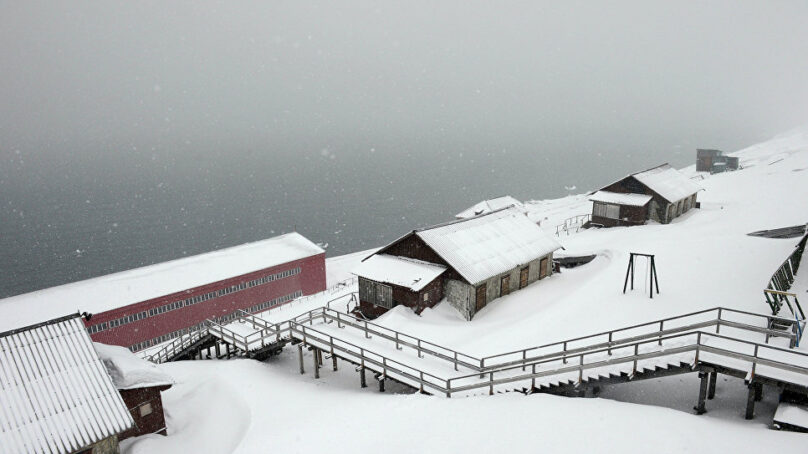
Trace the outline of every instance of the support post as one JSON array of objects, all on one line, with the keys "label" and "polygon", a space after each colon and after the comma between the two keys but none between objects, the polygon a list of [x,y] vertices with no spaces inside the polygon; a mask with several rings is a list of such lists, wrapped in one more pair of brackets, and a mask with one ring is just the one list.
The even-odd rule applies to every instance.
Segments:
[{"label": "support post", "polygon": [[300,374],[304,374],[305,372],[304,366],[303,351],[303,346],[302,344],[298,344],[299,362],[299,366]]},{"label": "support post", "polygon": [[[625,295],[627,287],[629,276],[632,268],[633,258],[633,253],[631,253],[629,263],[627,269],[626,276],[624,281],[624,285],[623,292]],[[632,284],[632,289],[633,287],[633,282]]]},{"label": "support post", "polygon": [[383,375],[382,374],[379,378],[378,383],[379,381],[379,392],[385,392],[385,376]]},{"label": "support post", "polygon": [[226,353],[228,360],[231,356],[231,351],[230,344],[228,343],[225,344],[226,349]]},{"label": "support post", "polygon": [[365,388],[367,387],[366,374],[364,365],[363,364],[360,368],[360,386],[361,388]]},{"label": "support post", "polygon": [[333,371],[337,371],[338,369],[338,365],[337,358],[332,352],[332,361]]},{"label": "support post", "polygon": [[214,344],[216,357],[218,359],[221,355],[220,347],[220,343],[218,341]]},{"label": "support post", "polygon": [[635,259],[634,253],[631,253],[631,290],[634,290],[634,257]]},{"label": "support post", "polygon": [[320,363],[318,356],[319,356],[319,352],[316,348],[312,351],[313,355],[314,375],[315,379],[319,379],[320,377],[319,371]]},{"label": "support post", "polygon": [[710,372],[710,382],[708,392],[708,399],[712,400],[715,396],[716,384],[718,374],[717,371],[714,371]]},{"label": "support post", "polygon": [[760,401],[762,400],[763,394],[763,384],[761,383],[757,383],[755,387],[755,401],[759,402]]},{"label": "support post", "polygon": [[700,380],[700,387],[698,401],[697,405],[694,409],[698,415],[704,414],[706,412],[705,401],[708,391],[709,374],[705,372],[700,372],[698,373]]},{"label": "support post", "polygon": [[749,420],[753,419],[754,415],[755,400],[756,388],[756,383],[748,383],[748,393],[746,410],[745,415],[745,419]]}]

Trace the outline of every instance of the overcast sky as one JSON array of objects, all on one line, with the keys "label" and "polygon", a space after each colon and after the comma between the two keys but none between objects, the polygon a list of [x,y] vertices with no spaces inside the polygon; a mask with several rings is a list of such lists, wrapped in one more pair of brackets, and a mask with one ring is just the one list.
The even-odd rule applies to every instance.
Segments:
[{"label": "overcast sky", "polygon": [[696,146],[738,148],[808,122],[808,1],[586,2],[354,1],[158,1],[0,0],[0,153],[18,149],[40,153],[85,153],[121,151],[133,147],[159,147],[172,153],[222,153],[221,148],[240,143],[267,153],[289,151],[285,144],[300,142],[317,150],[337,143],[348,152],[352,141],[405,140],[431,152],[429,144],[448,146],[457,141],[496,145],[502,139],[525,150],[601,150],[686,147],[689,155]]}]

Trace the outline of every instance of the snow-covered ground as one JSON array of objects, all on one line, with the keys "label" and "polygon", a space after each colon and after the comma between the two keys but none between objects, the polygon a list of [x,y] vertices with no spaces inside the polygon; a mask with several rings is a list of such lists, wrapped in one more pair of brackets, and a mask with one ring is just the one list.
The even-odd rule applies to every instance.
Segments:
[{"label": "snow-covered ground", "polygon": [[[540,395],[527,397],[516,394],[452,399],[414,394],[379,393],[372,387],[360,390],[358,374],[345,362],[336,373],[324,367],[321,380],[299,374],[296,352],[288,348],[282,354],[263,363],[247,360],[182,362],[162,365],[178,383],[164,395],[169,437],[149,436],[123,443],[125,453],[196,452],[205,453],[312,452],[365,452],[382,450],[386,452],[497,452],[506,450],[564,452],[644,452],[798,450],[805,446],[805,436],[767,430],[776,405],[774,392],[767,389],[752,421],[742,419],[746,392],[742,381],[721,376],[715,400],[708,401],[706,416],[692,415],[698,391],[697,379],[688,375],[608,387],[598,399],[574,399]],[[692,210],[669,225],[589,230],[559,238],[568,255],[597,253],[594,262],[555,275],[489,304],[468,323],[446,303],[417,315],[403,308],[395,309],[376,321],[382,325],[480,357],[721,305],[764,314],[768,310],[761,293],[771,275],[793,249],[797,239],[769,239],[745,235],[752,231],[802,224],[808,221],[808,134],[799,131],[738,152],[743,170],[719,175],[697,175],[692,167],[683,170],[706,190],[698,195],[702,209]],[[639,261],[634,292],[621,293],[629,252],[655,253],[661,293],[648,299],[644,262]],[[591,210],[585,195],[532,203],[547,210],[545,226]],[[350,277],[350,269],[371,252],[367,251],[328,260],[328,284]],[[306,354],[307,369],[313,358]],[[806,264],[798,279],[808,272]]]}]

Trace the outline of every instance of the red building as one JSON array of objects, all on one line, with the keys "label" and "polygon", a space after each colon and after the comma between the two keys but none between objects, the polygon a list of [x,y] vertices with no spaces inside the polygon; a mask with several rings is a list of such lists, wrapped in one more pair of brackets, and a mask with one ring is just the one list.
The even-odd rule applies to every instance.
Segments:
[{"label": "red building", "polygon": [[0,300],[0,315],[14,313],[16,322],[23,323],[29,315],[36,322],[52,313],[63,314],[79,310],[94,314],[87,325],[93,341],[128,347],[135,352],[178,336],[212,318],[223,319],[233,318],[238,310],[253,312],[284,304],[295,298],[326,290],[325,251],[298,233],[291,233],[265,240],[135,269]]}]

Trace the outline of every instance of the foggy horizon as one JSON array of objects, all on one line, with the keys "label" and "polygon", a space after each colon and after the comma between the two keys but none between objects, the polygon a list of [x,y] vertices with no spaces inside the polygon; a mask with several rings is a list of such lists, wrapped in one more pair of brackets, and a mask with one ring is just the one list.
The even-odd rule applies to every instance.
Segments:
[{"label": "foggy horizon", "polygon": [[0,281],[0,297],[255,240],[295,229],[328,246],[329,256],[375,247],[412,228],[443,221],[480,200],[506,194],[522,199],[545,199],[589,191],[629,173],[665,162],[680,167],[694,163],[695,148],[739,149],[808,123],[808,28],[804,27],[808,4],[800,2],[618,3],[611,5],[581,2],[435,3],[322,2],[20,2],[0,5],[0,209],[4,283]]}]

